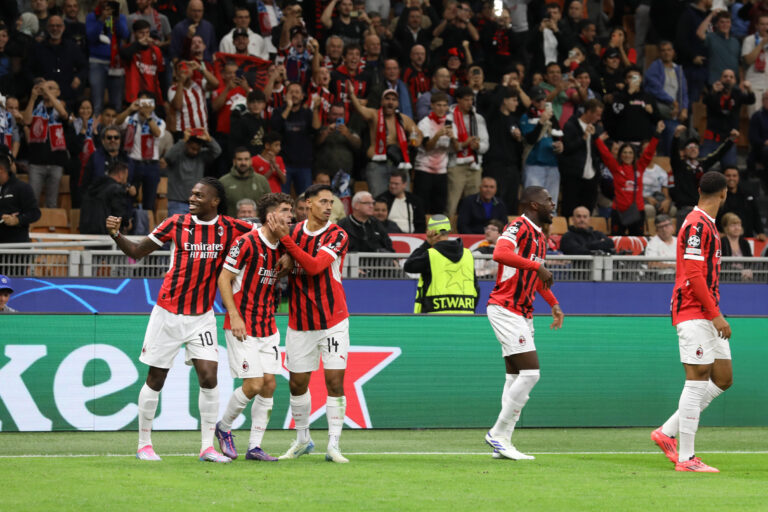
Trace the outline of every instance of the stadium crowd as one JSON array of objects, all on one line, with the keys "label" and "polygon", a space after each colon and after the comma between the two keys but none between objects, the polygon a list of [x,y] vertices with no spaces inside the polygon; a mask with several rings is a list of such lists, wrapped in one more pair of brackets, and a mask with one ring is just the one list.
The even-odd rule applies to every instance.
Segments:
[{"label": "stadium crowd", "polygon": [[[677,226],[698,200],[698,180],[709,168],[719,168],[729,178],[728,202],[718,218],[735,213],[743,236],[765,239],[759,195],[768,184],[768,2],[665,2],[653,0],[626,2],[567,1],[346,0],[8,0],[0,8],[0,146],[14,158],[7,173],[0,167],[0,242],[27,241],[28,226],[41,216],[32,198],[47,208],[56,208],[63,176],[67,176],[72,208],[81,210],[79,227],[82,233],[103,233],[107,215],[123,217],[125,233],[147,233],[143,212],[154,211],[156,219],[187,211],[190,186],[204,176],[219,177],[227,190],[229,215],[253,218],[255,201],[268,192],[285,191],[299,197],[312,182],[330,183],[335,194],[333,219],[360,236],[351,249],[392,251],[387,232],[424,233],[429,215],[447,214],[457,232],[481,234],[518,214],[520,188],[538,184],[550,190],[562,218],[571,219],[569,245],[588,251],[606,244],[588,232],[589,215],[606,217],[607,234],[644,235],[655,224]],[[167,209],[158,209],[158,185],[167,177]]]}]

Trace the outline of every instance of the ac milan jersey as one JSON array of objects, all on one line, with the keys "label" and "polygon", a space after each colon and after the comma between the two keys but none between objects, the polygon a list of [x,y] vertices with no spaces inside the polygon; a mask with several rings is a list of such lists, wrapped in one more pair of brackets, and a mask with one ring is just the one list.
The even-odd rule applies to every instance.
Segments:
[{"label": "ac milan jersey", "polygon": [[[257,155],[252,158],[251,162],[255,172],[262,175],[266,175],[271,169],[271,163],[263,158],[261,155]],[[282,183],[276,172],[273,172],[267,179],[272,193],[279,193],[282,189]],[[276,155],[275,162],[284,175],[287,172],[282,157]]]},{"label": "ac milan jersey", "polygon": [[[193,81],[189,87],[182,90],[182,105],[181,110],[175,112],[175,131],[179,132],[183,132],[188,129],[199,128],[208,129],[208,120],[205,94],[202,88],[198,84]],[[168,98],[171,102],[177,93],[177,85],[173,84],[168,91]]]},{"label": "ac milan jersey", "polygon": [[307,275],[297,262],[291,276],[289,289],[290,293],[289,325],[292,329],[304,331],[326,329],[332,327],[348,317],[346,299],[341,277],[343,262],[349,246],[349,237],[343,229],[329,221],[323,228],[315,232],[311,232],[306,228],[307,220],[292,226],[290,236],[302,250],[315,257],[323,250],[334,257],[333,263],[319,274],[312,276]]},{"label": "ac milan jersey", "polygon": [[[268,337],[277,331],[275,320],[275,297],[278,271],[276,267],[281,254],[278,244],[271,244],[263,234],[260,228],[244,235],[236,240],[225,259],[224,268],[237,275],[233,283],[233,295],[235,304],[245,324],[247,335],[254,337]],[[224,329],[231,329],[229,312],[225,315]]]},{"label": "ac milan jersey", "polygon": [[689,278],[692,273],[699,273],[705,279],[707,291],[713,299],[716,310],[719,303],[719,278],[721,259],[721,242],[714,220],[697,206],[686,218],[677,236],[676,279],[671,302],[672,324],[676,325],[681,322],[694,319],[704,319],[711,320],[720,313],[716,311],[707,311],[703,304],[694,296]]},{"label": "ac milan jersey", "polygon": [[218,133],[230,134],[230,125],[231,111],[232,107],[240,103],[245,104],[246,102],[247,93],[242,87],[238,86],[226,92],[226,84],[222,84],[218,90],[213,93],[212,97],[214,100],[220,95],[226,93],[227,99],[224,105],[222,106],[217,115],[217,124],[216,129]]},{"label": "ac milan jersey", "polygon": [[135,101],[138,97],[138,93],[144,90],[150,91],[153,95],[158,106],[164,105],[162,91],[159,78],[165,69],[162,52],[157,46],[152,45],[144,48],[137,51],[126,65],[125,86],[125,98],[128,103]]},{"label": "ac milan jersey", "polygon": [[[536,270],[532,269],[521,269],[507,266],[500,263],[499,265],[496,284],[490,295],[488,303],[498,305],[527,318],[532,318],[534,297],[539,282]],[[540,228],[531,222],[525,215],[521,215],[515,222],[508,224],[497,242],[497,248],[502,247],[506,244],[512,244],[515,252],[518,256],[527,260],[543,263],[546,255],[546,240]]]},{"label": "ac milan jersey", "polygon": [[164,278],[156,304],[175,314],[196,315],[203,314],[212,308],[216,292],[216,280],[223,264],[226,251],[237,237],[251,230],[253,226],[249,223],[225,216],[218,216],[210,221],[202,221],[192,214],[180,214],[167,218],[147,236],[159,246],[172,242],[170,267]]}]

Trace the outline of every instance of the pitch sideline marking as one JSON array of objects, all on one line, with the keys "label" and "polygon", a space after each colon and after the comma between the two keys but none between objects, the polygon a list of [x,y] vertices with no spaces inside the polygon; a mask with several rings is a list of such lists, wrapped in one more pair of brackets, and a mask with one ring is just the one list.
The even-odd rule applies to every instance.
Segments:
[{"label": "pitch sideline marking", "polygon": [[[491,455],[490,451],[482,452],[345,452],[345,455],[356,456],[431,456],[435,455],[450,456],[484,456]],[[99,457],[135,457],[135,454],[124,454],[32,454],[10,455],[0,455],[0,459],[31,458],[76,458]],[[659,451],[594,451],[592,452],[528,452],[532,455],[659,455]],[[768,454],[768,451],[697,451],[697,453],[706,454]],[[164,457],[197,457],[199,454],[189,453],[185,454],[179,453],[161,455]]]}]

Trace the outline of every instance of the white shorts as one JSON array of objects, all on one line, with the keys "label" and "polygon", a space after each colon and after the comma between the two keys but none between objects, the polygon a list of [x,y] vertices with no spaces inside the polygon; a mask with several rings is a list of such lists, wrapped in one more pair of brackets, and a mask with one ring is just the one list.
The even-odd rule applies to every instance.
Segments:
[{"label": "white shorts", "polygon": [[715,359],[722,359],[731,360],[729,341],[720,337],[712,322],[703,318],[681,322],[676,327],[679,339],[679,347],[681,362],[687,364],[712,364]]},{"label": "white shorts", "polygon": [[218,349],[216,320],[212,309],[201,315],[182,315],[174,314],[159,306],[155,305],[151,313],[144,340],[139,360],[149,366],[168,369],[172,367],[174,359],[182,347],[186,347],[186,365],[192,365],[192,359],[208,360],[218,362]]},{"label": "white shorts", "polygon": [[502,348],[502,353],[504,357],[527,352],[536,351],[534,340],[534,333],[533,320],[514,313],[500,306],[493,304],[487,305],[487,315],[491,325]]},{"label": "white shorts", "polygon": [[280,335],[279,331],[268,337],[256,337],[246,336],[245,341],[240,341],[233,335],[230,329],[224,330],[231,376],[242,379],[263,377],[264,374],[278,374],[281,368],[279,350]]},{"label": "white shorts", "polygon": [[299,331],[288,328],[286,336],[286,367],[290,372],[299,373],[316,371],[319,367],[319,363],[321,356],[325,369],[345,369],[347,365],[349,346],[349,319],[345,319],[329,329],[309,331]]}]

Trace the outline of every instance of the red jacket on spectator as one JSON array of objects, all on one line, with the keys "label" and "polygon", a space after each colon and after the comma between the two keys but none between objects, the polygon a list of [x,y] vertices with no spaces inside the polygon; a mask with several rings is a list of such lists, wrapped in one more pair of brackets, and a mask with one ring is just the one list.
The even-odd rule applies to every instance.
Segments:
[{"label": "red jacket on spectator", "polygon": [[127,103],[131,103],[136,100],[139,92],[145,90],[152,92],[158,105],[164,105],[164,95],[160,85],[159,75],[165,70],[162,52],[156,45],[142,47],[137,43],[133,43],[120,52],[126,60],[125,95]]},{"label": "red jacket on spectator", "polygon": [[605,164],[613,175],[615,195],[612,206],[613,210],[626,211],[632,203],[634,191],[634,200],[638,210],[642,212],[644,207],[643,192],[643,175],[655,154],[658,139],[654,136],[634,165],[621,163],[616,160],[601,138],[596,138],[596,145]]}]

